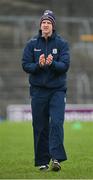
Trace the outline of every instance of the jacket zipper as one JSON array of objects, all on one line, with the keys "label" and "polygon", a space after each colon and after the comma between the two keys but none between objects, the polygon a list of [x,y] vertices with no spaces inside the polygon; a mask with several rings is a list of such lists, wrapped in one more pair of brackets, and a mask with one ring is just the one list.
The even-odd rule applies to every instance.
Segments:
[{"label": "jacket zipper", "polygon": [[45,60],[47,57],[47,40],[44,41],[46,41],[46,45],[45,54]]},{"label": "jacket zipper", "polygon": [[[48,52],[47,45],[48,41],[45,39],[45,61],[46,59],[48,54],[47,50]],[[46,68],[45,73],[46,74],[43,80],[43,83],[45,86],[46,82],[47,70]]]}]

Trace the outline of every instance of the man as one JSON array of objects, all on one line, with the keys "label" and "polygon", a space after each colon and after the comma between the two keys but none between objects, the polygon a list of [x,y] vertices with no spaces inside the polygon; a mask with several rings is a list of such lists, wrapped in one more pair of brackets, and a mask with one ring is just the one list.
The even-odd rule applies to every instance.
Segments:
[{"label": "man", "polygon": [[49,10],[46,10],[40,20],[40,30],[37,36],[31,39],[27,44],[24,50],[22,61],[22,65],[25,72],[29,74],[30,91],[31,97],[32,114],[33,120],[34,145],[35,155],[35,166],[39,166],[39,169],[42,170],[48,169],[50,160],[52,160],[52,171],[58,171],[61,169],[60,162],[66,160],[67,158],[63,143],[64,139],[64,131],[63,129],[64,119],[66,92],[67,88],[66,86],[67,70],[68,72],[70,62],[69,57],[69,52],[68,43],[64,39],[57,35],[55,30],[56,26],[55,21],[55,17],[53,12]]}]

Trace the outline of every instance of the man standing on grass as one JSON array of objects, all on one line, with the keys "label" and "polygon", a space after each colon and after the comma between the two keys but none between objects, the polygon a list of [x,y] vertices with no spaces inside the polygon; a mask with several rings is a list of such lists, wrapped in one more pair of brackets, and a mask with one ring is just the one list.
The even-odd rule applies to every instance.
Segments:
[{"label": "man standing on grass", "polygon": [[56,34],[56,26],[54,13],[50,10],[46,10],[42,16],[40,20],[40,29],[38,35],[31,39],[27,44],[24,50],[22,61],[22,66],[25,72],[29,74],[30,91],[31,97],[32,114],[33,120],[34,145],[35,155],[35,166],[39,166],[39,170],[45,170],[49,168],[49,163],[52,159],[52,171],[59,171],[61,168],[60,162],[61,162],[67,159],[66,153],[64,147],[63,140],[64,142],[64,127],[63,129],[64,119],[65,106],[66,100],[65,102],[66,97],[67,85],[66,87],[67,72],[69,68],[70,61],[69,54],[69,50],[68,43],[63,38]]}]

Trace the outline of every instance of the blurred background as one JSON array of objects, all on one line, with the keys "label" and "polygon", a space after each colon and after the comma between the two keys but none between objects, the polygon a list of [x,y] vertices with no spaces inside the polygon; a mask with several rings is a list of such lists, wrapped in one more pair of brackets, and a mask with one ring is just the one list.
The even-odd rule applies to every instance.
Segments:
[{"label": "blurred background", "polygon": [[68,83],[67,104],[93,104],[93,0],[51,0],[47,1],[43,0],[0,0],[0,119],[6,118],[7,107],[12,104],[30,104],[29,93],[29,86],[28,79],[27,75],[23,71],[21,65],[21,60],[24,46],[28,39],[29,39],[38,33],[39,25],[39,21],[42,14],[44,10],[48,9],[53,10],[56,16],[56,20],[57,24],[56,23],[58,33],[68,40],[70,45],[71,62],[71,66],[68,75]]}]

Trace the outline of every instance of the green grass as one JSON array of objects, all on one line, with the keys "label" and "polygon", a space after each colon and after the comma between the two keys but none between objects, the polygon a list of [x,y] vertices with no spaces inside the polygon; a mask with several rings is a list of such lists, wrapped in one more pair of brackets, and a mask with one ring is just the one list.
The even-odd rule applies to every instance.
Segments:
[{"label": "green grass", "polygon": [[46,172],[41,172],[37,169],[39,168],[34,167],[33,138],[33,133],[32,129],[31,122],[26,122],[14,123],[10,122],[6,122],[0,123],[0,179],[92,179],[93,177],[93,122],[83,122],[79,123],[71,122],[65,122],[65,147],[67,151],[68,156],[68,160],[63,163],[62,166],[62,170],[59,172],[53,172],[50,170]]}]

